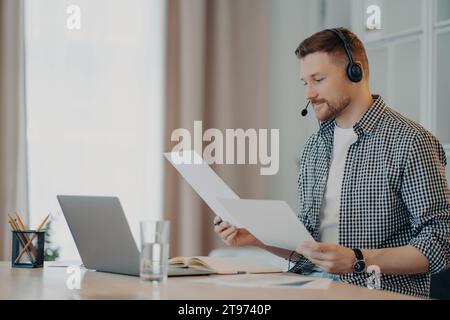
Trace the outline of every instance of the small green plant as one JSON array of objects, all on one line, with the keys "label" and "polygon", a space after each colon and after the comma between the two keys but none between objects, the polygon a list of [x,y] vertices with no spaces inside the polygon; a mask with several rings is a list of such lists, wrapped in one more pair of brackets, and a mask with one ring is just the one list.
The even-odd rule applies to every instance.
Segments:
[{"label": "small green plant", "polygon": [[60,256],[59,252],[60,248],[56,246],[52,243],[52,231],[51,227],[52,227],[51,223],[53,222],[49,221],[46,227],[45,244],[44,261],[54,261]]}]

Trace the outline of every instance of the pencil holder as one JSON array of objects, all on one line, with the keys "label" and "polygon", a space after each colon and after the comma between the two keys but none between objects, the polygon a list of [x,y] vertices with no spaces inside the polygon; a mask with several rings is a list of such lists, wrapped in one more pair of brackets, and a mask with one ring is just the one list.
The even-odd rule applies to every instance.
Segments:
[{"label": "pencil holder", "polygon": [[39,268],[43,267],[44,261],[45,232],[45,231],[36,232],[36,231],[31,230],[29,231],[12,231],[12,267],[17,268]]}]

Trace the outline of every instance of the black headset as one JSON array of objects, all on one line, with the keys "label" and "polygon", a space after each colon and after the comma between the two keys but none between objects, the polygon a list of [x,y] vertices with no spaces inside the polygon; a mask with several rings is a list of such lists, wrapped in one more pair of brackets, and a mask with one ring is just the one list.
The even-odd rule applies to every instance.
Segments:
[{"label": "black headset", "polygon": [[360,66],[354,62],[352,54],[348,43],[343,33],[338,29],[325,29],[328,31],[332,32],[337,35],[343,44],[344,49],[349,61],[349,63],[346,69],[347,77],[348,75],[349,80],[355,83],[360,82],[362,79],[363,75],[362,70]]},{"label": "black headset", "polygon": [[[361,67],[356,63],[355,63],[348,43],[343,33],[338,29],[326,29],[326,31],[332,32],[338,36],[342,43],[346,54],[348,58],[349,62],[346,69],[346,73],[349,80],[355,83],[360,82],[362,79],[363,75]],[[304,117],[307,115],[308,111],[307,109],[311,101],[309,101],[305,108],[301,111],[301,115]]]}]

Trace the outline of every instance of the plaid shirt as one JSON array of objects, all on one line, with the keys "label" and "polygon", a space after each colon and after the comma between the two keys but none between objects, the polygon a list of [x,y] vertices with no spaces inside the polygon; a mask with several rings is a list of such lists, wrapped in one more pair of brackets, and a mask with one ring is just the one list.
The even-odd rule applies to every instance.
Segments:
[{"label": "plaid shirt", "polygon": [[[339,223],[339,244],[348,248],[375,249],[412,245],[427,257],[429,262],[429,272],[415,275],[389,275],[381,273],[381,289],[423,297],[429,297],[431,275],[450,267],[450,208],[448,183],[445,175],[446,157],[442,146],[434,136],[421,126],[387,107],[380,96],[373,96],[374,104],[353,127],[358,137],[356,142],[350,146],[347,155],[342,183]],[[322,199],[326,185],[332,150],[335,119],[320,123],[320,129],[307,140],[301,159],[298,184],[299,188],[300,206],[299,217],[316,241],[319,241],[319,215]],[[340,281],[365,287],[371,274],[365,272],[361,274],[352,273],[340,275]],[[303,256],[290,271],[298,273],[307,273],[314,265]]]}]

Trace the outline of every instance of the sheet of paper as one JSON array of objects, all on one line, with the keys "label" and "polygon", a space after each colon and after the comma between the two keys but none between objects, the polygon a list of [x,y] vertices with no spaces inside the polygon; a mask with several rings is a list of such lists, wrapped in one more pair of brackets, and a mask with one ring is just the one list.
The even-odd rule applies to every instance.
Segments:
[{"label": "sheet of paper", "polygon": [[251,288],[271,288],[296,289],[300,288],[309,289],[328,289],[332,281],[331,279],[309,277],[297,275],[286,275],[284,274],[268,275],[246,274],[244,275],[236,275],[218,276],[203,278],[205,279],[192,280],[193,282],[227,286]]},{"label": "sheet of paper", "polygon": [[265,244],[271,246],[294,250],[304,241],[315,241],[310,234],[286,202],[277,200],[230,199],[218,198],[219,201],[229,213],[235,217],[248,231]]},{"label": "sheet of paper", "polygon": [[78,267],[83,265],[81,260],[68,260],[66,261],[46,261],[45,263],[45,267],[51,267],[58,268],[74,266],[74,267]]},{"label": "sheet of paper", "polygon": [[163,154],[166,158],[213,211],[217,215],[223,219],[238,227],[242,226],[239,221],[224,208],[217,200],[219,197],[223,198],[240,199],[210,167],[201,157],[198,153],[192,150],[187,151],[174,152]]}]

